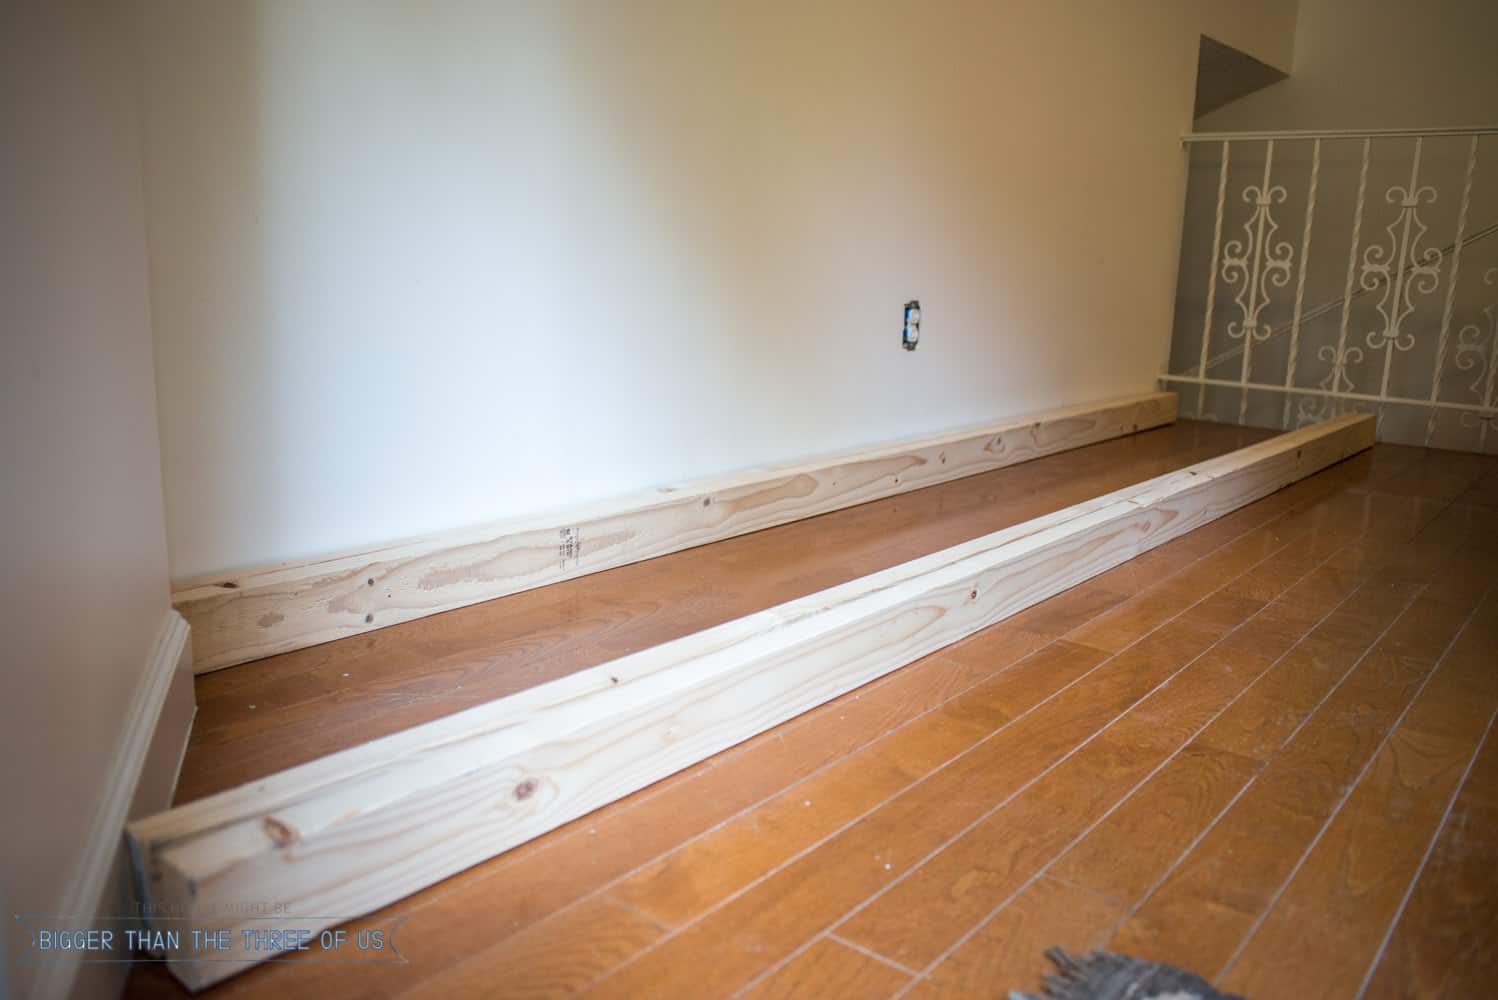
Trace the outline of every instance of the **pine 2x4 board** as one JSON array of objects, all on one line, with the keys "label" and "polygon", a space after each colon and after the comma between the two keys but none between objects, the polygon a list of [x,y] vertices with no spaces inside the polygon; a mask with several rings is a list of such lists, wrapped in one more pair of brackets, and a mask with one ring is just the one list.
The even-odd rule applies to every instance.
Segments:
[{"label": "pine 2x4 board", "polygon": [[861,578],[315,761],[131,824],[128,833],[139,884],[152,911],[172,914],[185,946],[167,954],[171,971],[191,989],[208,985],[268,956],[234,951],[200,963],[187,943],[190,931],[230,931],[233,942],[249,924],[238,915],[244,900],[272,898],[284,907],[285,919],[254,921],[253,927],[318,930],[377,909],[631,793],[1373,445],[1374,418],[1350,414],[1278,437]]}]

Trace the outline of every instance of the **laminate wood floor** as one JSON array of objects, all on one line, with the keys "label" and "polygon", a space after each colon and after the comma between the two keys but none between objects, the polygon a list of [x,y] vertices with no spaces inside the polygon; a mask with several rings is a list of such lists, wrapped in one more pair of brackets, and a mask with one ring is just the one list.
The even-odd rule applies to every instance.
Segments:
[{"label": "laminate wood floor", "polygon": [[[317,951],[259,967],[210,991],[211,997],[316,997],[986,997],[1038,986],[1046,946],[1103,947],[1183,965],[1249,998],[1493,996],[1498,977],[1498,599],[1498,458],[1381,445],[631,796],[349,926],[392,931],[404,964],[317,962]],[[185,800],[885,567],[1262,438],[1262,431],[1184,423],[198,678],[199,715],[178,796]],[[142,964],[130,979],[130,997],[183,995],[161,966]]]}]

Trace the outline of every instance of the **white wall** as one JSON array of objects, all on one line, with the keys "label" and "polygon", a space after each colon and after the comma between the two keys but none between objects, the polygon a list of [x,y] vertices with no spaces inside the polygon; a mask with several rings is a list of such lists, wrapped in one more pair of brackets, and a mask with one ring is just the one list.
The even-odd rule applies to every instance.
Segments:
[{"label": "white wall", "polygon": [[1200,118],[1195,126],[1202,131],[1266,129],[1363,129],[1485,125],[1498,124],[1498,59],[1493,55],[1498,34],[1498,2],[1478,0],[1301,0],[1295,41],[1293,70],[1289,78]]},{"label": "white wall", "polygon": [[12,913],[55,915],[65,908],[124,725],[125,713],[169,606],[151,340],[134,19],[125,5],[58,2],[0,5],[0,319],[0,677],[0,799],[7,807],[0,829],[0,910],[9,961],[0,967],[0,994],[28,995],[41,966],[15,963],[28,946]]},{"label": "white wall", "polygon": [[[177,577],[320,553],[1016,413],[1152,388],[1168,339],[1185,171],[1177,136],[1190,126],[1198,35],[1202,30],[1278,66],[1289,62],[1295,3],[1206,2],[694,2],[398,3],[153,0],[147,3],[147,169],[159,391],[172,570]],[[899,349],[901,303],[913,296],[926,307],[923,345],[912,355]]]}]

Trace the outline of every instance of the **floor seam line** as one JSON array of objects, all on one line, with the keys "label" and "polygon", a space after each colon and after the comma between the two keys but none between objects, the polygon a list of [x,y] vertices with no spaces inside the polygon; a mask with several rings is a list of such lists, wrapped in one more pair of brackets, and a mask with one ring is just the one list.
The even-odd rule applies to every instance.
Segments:
[{"label": "floor seam line", "polygon": [[825,937],[900,971],[911,977],[918,977],[920,973],[874,950],[835,933],[827,933]]},{"label": "floor seam line", "polygon": [[669,932],[672,928],[667,924],[630,903],[615,896],[608,892],[595,894],[600,898],[633,914],[640,917],[664,932]]}]

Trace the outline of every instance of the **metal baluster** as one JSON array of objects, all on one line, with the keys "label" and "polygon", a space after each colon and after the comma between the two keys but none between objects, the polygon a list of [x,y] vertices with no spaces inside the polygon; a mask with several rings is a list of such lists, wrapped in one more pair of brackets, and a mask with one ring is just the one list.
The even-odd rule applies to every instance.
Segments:
[{"label": "metal baluster", "polygon": [[[1301,248],[1299,269],[1291,330],[1287,371],[1284,385],[1288,389],[1292,388],[1298,358],[1299,336],[1308,259],[1316,200],[1320,165],[1321,139],[1314,140],[1312,164]],[[1288,393],[1285,396],[1281,426],[1288,430],[1293,396]]]},{"label": "metal baluster", "polygon": [[1338,390],[1345,373],[1347,350],[1346,340],[1347,332],[1363,215],[1370,157],[1371,139],[1364,138],[1362,148],[1361,161],[1347,274],[1344,291],[1338,341],[1333,362],[1332,390]]},{"label": "metal baluster", "polygon": [[[1450,328],[1461,259],[1461,254],[1467,222],[1472,187],[1477,158],[1478,137],[1473,135],[1470,144],[1463,191],[1458,218],[1456,239],[1439,337],[1430,397],[1432,405],[1438,398],[1442,373],[1447,361]],[[1429,410],[1424,442],[1428,447],[1433,438],[1439,410],[1433,406]]]},{"label": "metal baluster", "polygon": [[1269,250],[1265,243],[1265,229],[1269,216],[1274,139],[1266,142],[1264,170],[1258,200],[1259,204],[1256,213],[1256,225],[1251,242],[1251,273],[1246,286],[1249,295],[1243,332],[1244,349],[1240,369],[1240,391],[1239,424],[1245,424],[1248,399],[1248,382],[1251,369],[1252,347],[1257,334],[1257,320],[1259,311],[1262,307],[1258,302],[1262,263]]},{"label": "metal baluster", "polygon": [[[1198,374],[1203,378],[1207,377],[1206,365],[1210,341],[1210,329],[1215,306],[1216,278],[1220,251],[1226,187],[1229,167],[1230,143],[1224,140],[1221,147],[1222,153],[1216,207],[1216,216],[1214,229],[1212,261],[1203,327],[1201,350]],[[1197,416],[1202,417],[1205,411],[1206,384],[1201,384],[1198,389]]]}]

